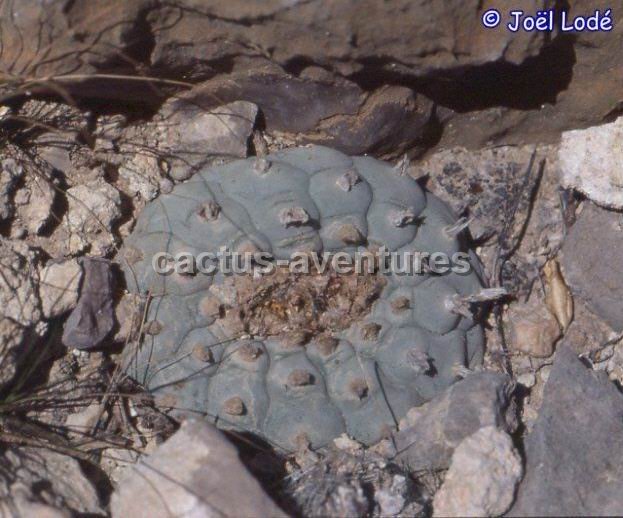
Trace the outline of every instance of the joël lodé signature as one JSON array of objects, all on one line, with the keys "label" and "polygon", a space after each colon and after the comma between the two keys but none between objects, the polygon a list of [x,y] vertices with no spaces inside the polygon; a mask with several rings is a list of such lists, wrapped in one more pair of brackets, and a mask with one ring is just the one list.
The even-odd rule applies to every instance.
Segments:
[{"label": "jo\u00ebl lod\u00e9 signature", "polygon": [[[506,26],[509,31],[514,32],[522,31],[530,32],[534,31],[545,32],[552,31],[557,27],[563,32],[610,32],[613,28],[612,12],[610,8],[604,11],[597,10],[587,15],[570,15],[565,11],[558,12],[554,9],[539,11],[534,15],[526,14],[523,10],[517,9],[509,11],[509,20]],[[483,25],[488,28],[495,28],[501,23],[502,19],[500,12],[495,9],[489,9],[483,13],[482,20]]]}]

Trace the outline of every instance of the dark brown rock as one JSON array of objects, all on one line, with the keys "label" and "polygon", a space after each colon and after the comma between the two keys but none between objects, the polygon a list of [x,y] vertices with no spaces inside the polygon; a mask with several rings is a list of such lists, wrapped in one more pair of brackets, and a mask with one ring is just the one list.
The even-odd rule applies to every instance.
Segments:
[{"label": "dark brown rock", "polygon": [[[452,0],[444,2],[431,2],[427,0],[394,0],[382,2],[375,0],[328,0],[321,2],[286,2],[272,0],[256,5],[240,0],[230,2],[187,0],[184,4],[195,9],[168,6],[154,11],[148,16],[156,37],[152,57],[155,67],[167,70],[191,70],[226,63],[234,66],[240,57],[259,60],[268,58],[274,63],[293,69],[302,63],[315,64],[347,75],[373,65],[375,70],[421,77],[430,73],[500,61],[520,63],[530,56],[536,55],[545,42],[544,34],[483,30],[481,22],[481,3],[477,0]],[[531,0],[521,6],[528,11],[535,11],[551,3],[543,0]],[[498,9],[505,11],[517,5],[507,0],[499,3]]]},{"label": "dark brown rock", "polygon": [[[583,128],[614,120],[623,108],[623,56],[620,51],[623,46],[623,3],[597,0],[589,4],[570,2],[569,16],[593,14],[598,8],[602,13],[611,8],[613,28],[611,32],[593,32],[559,35],[536,56],[527,60],[520,66],[497,64],[468,70],[458,81],[445,81],[451,88],[442,96],[430,96],[436,101],[459,112],[447,127],[440,144],[442,148],[460,145],[471,148],[478,148],[488,144],[557,143],[562,132],[570,129]],[[423,93],[433,92],[439,85],[430,85]]]},{"label": "dark brown rock", "polygon": [[366,92],[353,82],[313,71],[303,77],[293,76],[273,67],[228,76],[220,76],[199,85],[170,103],[171,110],[182,103],[191,104],[208,111],[221,103],[242,100],[254,103],[260,108],[266,128],[269,132],[280,132],[289,134],[296,142],[323,144],[353,155],[368,153],[397,155],[408,149],[422,152],[429,146],[438,128],[431,101],[403,87],[383,87],[371,93]]}]

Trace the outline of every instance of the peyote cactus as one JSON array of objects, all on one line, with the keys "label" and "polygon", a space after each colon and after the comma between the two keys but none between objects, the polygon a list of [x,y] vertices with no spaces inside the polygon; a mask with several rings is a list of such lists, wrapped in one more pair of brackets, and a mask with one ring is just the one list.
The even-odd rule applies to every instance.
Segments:
[{"label": "peyote cactus", "polygon": [[483,353],[483,330],[476,317],[464,309],[482,288],[475,256],[469,251],[469,273],[369,274],[339,274],[332,270],[299,275],[279,266],[271,275],[227,275],[219,270],[211,275],[180,273],[161,275],[155,272],[151,260],[156,253],[217,251],[222,245],[233,251],[270,251],[275,261],[291,258],[294,252],[306,252],[374,250],[383,245],[390,251],[442,252],[450,255],[466,250],[460,236],[462,225],[442,201],[421,189],[404,171],[404,164],[396,166],[367,157],[350,157],[322,146],[291,148],[262,158],[251,158],[201,170],[190,180],[150,203],[142,213],[122,252],[129,291],[151,295],[142,346],[125,354],[126,371],[154,394],[160,404],[174,412],[202,413],[222,428],[249,431],[286,450],[294,450],[302,439],[319,448],[344,432],[368,445],[383,437],[411,407],[421,405],[453,382],[460,370],[480,364]]}]

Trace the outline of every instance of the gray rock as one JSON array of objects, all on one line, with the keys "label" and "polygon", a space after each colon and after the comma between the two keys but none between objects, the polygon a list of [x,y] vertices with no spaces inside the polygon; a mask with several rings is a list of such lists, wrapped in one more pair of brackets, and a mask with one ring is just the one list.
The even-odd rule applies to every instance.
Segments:
[{"label": "gray rock", "polygon": [[[498,146],[475,150],[460,148],[444,149],[415,164],[411,172],[416,177],[427,177],[426,187],[448,202],[457,213],[467,210],[471,221],[469,227],[472,236],[477,239],[500,233],[504,227],[509,209],[522,194],[528,164],[536,147],[532,145],[518,146]],[[552,169],[548,168],[541,183],[541,197],[537,200],[530,200],[530,196],[524,196],[518,208],[518,217],[522,218],[530,207],[532,211],[529,231],[536,235],[527,237],[535,241],[533,248],[544,247],[555,248],[562,237],[562,219],[558,192],[559,180]],[[554,147],[540,146],[537,151],[533,168],[538,168],[539,162],[556,152]],[[545,188],[552,193],[551,199],[542,199]]]},{"label": "gray rock", "polygon": [[495,427],[485,427],[464,439],[454,451],[451,464],[442,486],[435,495],[434,504],[434,516],[448,517],[453,516],[499,516],[508,510],[513,501],[516,487],[523,473],[521,459],[516,451],[509,435]]},{"label": "gray rock", "polygon": [[397,450],[397,458],[408,466],[411,471],[444,469],[449,466],[452,453],[462,440],[484,427],[492,426],[511,431],[516,427],[514,412],[511,396],[514,386],[510,378],[504,374],[492,372],[476,372],[469,375],[423,406],[411,409],[407,414],[394,438]]},{"label": "gray rock", "polygon": [[130,516],[168,517],[257,516],[280,517],[285,515],[262,490],[259,484],[250,474],[239,460],[236,448],[214,427],[203,421],[189,419],[183,423],[179,431],[159,447],[148,457],[143,459],[127,472],[112,495],[111,508],[113,518],[124,518]]},{"label": "gray rock", "polygon": [[613,383],[609,382],[605,373],[592,371],[583,365],[572,350],[562,345],[556,353],[554,363],[544,390],[543,402],[538,417],[530,434],[525,441],[526,466],[524,479],[519,488],[516,501],[508,515],[512,516],[622,515],[623,511],[623,475],[620,468],[623,463],[623,396]]},{"label": "gray rock", "polygon": [[616,332],[623,331],[623,247],[623,221],[619,213],[607,211],[591,203],[585,203],[575,224],[571,227],[562,247],[562,265],[566,281],[575,296],[583,299],[592,311],[607,322]]},{"label": "gray rock", "polygon": [[16,208],[16,217],[30,235],[35,235],[40,234],[50,219],[56,195],[50,179],[45,177],[43,173],[34,174],[33,171],[28,171],[24,186],[16,192],[15,196]]},{"label": "gray rock", "polygon": [[114,327],[113,294],[113,279],[110,262],[102,259],[86,258],[81,261],[84,273],[78,301],[76,306],[65,323],[63,331],[62,341],[66,346],[81,349],[91,349],[97,347],[107,337]]},{"label": "gray rock", "polygon": [[0,386],[3,386],[10,381],[18,370],[30,349],[30,344],[35,343],[46,330],[45,323],[41,321],[42,314],[37,285],[37,272],[35,267],[36,253],[23,242],[6,240],[0,237],[0,358]]}]

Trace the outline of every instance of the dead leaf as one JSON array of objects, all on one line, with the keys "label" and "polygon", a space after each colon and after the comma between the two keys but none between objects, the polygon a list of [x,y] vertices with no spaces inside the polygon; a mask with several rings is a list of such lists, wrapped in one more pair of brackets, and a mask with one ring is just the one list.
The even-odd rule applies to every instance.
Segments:
[{"label": "dead leaf", "polygon": [[564,334],[573,319],[573,300],[572,295],[562,275],[558,262],[554,259],[547,262],[543,268],[543,278],[545,290],[545,301],[548,308],[554,315]]}]

